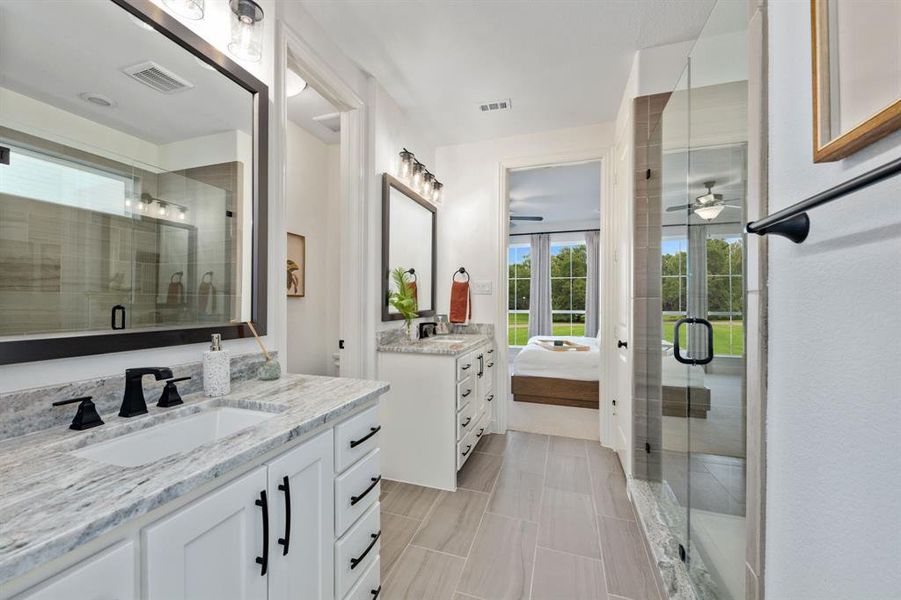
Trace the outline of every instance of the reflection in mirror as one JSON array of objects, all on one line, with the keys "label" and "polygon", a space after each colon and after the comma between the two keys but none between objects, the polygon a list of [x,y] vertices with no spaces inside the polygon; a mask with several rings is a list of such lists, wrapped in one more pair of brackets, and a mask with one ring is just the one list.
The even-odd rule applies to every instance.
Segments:
[{"label": "reflection in mirror", "polygon": [[[383,289],[383,295],[386,299],[391,292],[396,290],[389,274],[399,266],[408,272],[408,281],[414,283],[419,316],[434,315],[435,299],[434,271],[436,258],[435,250],[436,208],[403,183],[385,173],[383,191]],[[403,318],[398,311],[386,301],[383,308],[383,321]]]},{"label": "reflection in mirror", "polygon": [[9,149],[9,164],[0,165],[0,304],[5,316],[0,325],[0,341],[63,334],[201,327],[251,319],[254,95],[113,2],[42,3],[0,2],[0,20],[4,23],[0,54],[0,145]]}]

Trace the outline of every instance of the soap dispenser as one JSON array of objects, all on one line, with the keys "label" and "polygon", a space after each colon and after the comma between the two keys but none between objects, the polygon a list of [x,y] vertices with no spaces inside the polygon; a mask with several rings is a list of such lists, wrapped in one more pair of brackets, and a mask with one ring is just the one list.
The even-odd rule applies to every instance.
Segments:
[{"label": "soap dispenser", "polygon": [[221,349],[221,334],[212,334],[210,350],[203,353],[203,382],[205,395],[209,397],[217,397],[227,395],[230,391],[230,357],[228,351]]}]

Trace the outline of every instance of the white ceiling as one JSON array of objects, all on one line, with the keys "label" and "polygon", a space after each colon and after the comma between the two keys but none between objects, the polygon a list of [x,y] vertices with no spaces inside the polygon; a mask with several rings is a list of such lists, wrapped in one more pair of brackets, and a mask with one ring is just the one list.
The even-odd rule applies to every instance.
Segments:
[{"label": "white ceiling", "polygon": [[[398,2],[300,0],[304,7],[350,58],[374,75],[396,101],[436,144],[442,145],[578,126],[614,119],[635,50],[696,38],[716,0],[548,0],[507,2],[479,0]],[[481,101],[512,98],[512,110],[482,113],[477,108]]]},{"label": "white ceiling", "polygon": [[[327,100],[316,90],[308,84],[305,89],[295,96],[289,97],[287,103],[287,113],[290,120],[318,138],[326,144],[335,144],[340,142],[340,131],[334,131],[314,118],[337,113],[338,109]],[[334,124],[336,119],[329,119],[330,124]]]},{"label": "white ceiling", "polygon": [[600,192],[601,170],[600,161],[577,164],[518,170],[510,173],[508,188],[511,216],[541,216],[545,219],[539,223],[520,221],[512,228],[513,233],[522,230],[569,228],[585,221],[597,224],[600,219]]},{"label": "white ceiling", "polygon": [[[126,11],[111,2],[29,2],[0,0],[0,86],[157,144],[162,144],[232,130],[252,131],[252,95],[218,72],[200,65],[193,55],[156,32],[139,27]],[[193,84],[193,88],[168,95],[156,91],[123,74],[120,69],[146,61],[154,61]],[[104,108],[87,103],[78,96],[83,92],[99,93],[116,101],[116,107]]]}]

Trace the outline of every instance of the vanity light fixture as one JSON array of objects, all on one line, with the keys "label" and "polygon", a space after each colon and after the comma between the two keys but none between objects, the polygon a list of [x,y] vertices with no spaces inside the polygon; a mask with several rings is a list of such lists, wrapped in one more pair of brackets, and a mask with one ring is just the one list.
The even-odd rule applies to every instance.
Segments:
[{"label": "vanity light fixture", "polygon": [[158,207],[157,212],[158,216],[167,216],[168,212],[167,203],[163,202],[164,201],[157,200]]},{"label": "vanity light fixture", "polygon": [[420,192],[426,199],[431,200],[432,196],[433,187],[433,183],[435,179],[434,175],[429,172],[430,171],[425,170],[422,178],[422,182]]},{"label": "vanity light fixture", "polygon": [[178,219],[185,222],[186,218],[187,208],[183,207],[179,207],[179,212]]},{"label": "vanity light fixture", "polygon": [[418,192],[419,192],[422,184],[424,172],[424,165],[414,158],[414,163],[412,167],[410,182],[412,188]]},{"label": "vanity light fixture", "polygon": [[425,165],[416,159],[413,153],[403,147],[400,153],[397,171],[399,179],[405,182],[409,187],[429,201],[436,203],[441,201],[443,184],[438,181],[434,174],[428,171]]},{"label": "vanity light fixture", "polygon": [[398,172],[401,179],[406,181],[410,178],[415,160],[413,153],[404,148],[399,154],[400,160]]},{"label": "vanity light fixture", "polygon": [[442,198],[442,190],[444,186],[441,182],[435,180],[433,186],[431,201],[435,203],[440,203]]},{"label": "vanity light fixture", "polygon": [[164,4],[177,15],[192,20],[201,20],[204,16],[204,8],[205,0],[163,0]]},{"label": "vanity light fixture", "polygon": [[241,60],[252,62],[259,62],[262,57],[262,22],[264,15],[262,8],[252,0],[229,0],[229,6],[232,12],[231,25],[231,40],[228,46],[228,51]]}]

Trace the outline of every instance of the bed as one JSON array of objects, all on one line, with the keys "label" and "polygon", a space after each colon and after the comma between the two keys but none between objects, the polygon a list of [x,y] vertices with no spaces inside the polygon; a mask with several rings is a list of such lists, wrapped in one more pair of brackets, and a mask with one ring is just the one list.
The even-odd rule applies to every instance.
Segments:
[{"label": "bed", "polygon": [[710,399],[710,391],[705,384],[705,371],[703,367],[696,365],[687,365],[677,362],[673,357],[672,344],[664,341],[662,348],[663,355],[662,366],[662,411],[664,416],[701,418],[706,419],[711,404]]},{"label": "bed", "polygon": [[[599,388],[600,354],[596,338],[572,336],[537,336],[531,338],[514,359],[511,385],[514,401],[597,409],[599,405]],[[587,351],[553,351],[539,345],[539,340],[562,340],[589,347]]]}]

